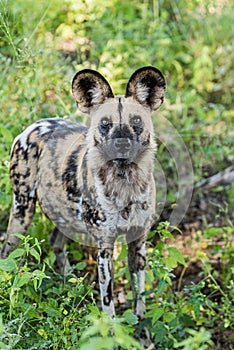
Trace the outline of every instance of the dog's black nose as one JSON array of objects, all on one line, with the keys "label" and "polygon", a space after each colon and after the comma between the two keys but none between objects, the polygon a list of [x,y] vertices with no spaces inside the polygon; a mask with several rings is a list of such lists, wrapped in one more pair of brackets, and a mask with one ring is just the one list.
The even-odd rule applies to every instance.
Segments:
[{"label": "dog's black nose", "polygon": [[131,141],[127,138],[118,138],[114,140],[114,146],[117,152],[125,154],[123,153],[125,153],[129,151],[131,147]]}]

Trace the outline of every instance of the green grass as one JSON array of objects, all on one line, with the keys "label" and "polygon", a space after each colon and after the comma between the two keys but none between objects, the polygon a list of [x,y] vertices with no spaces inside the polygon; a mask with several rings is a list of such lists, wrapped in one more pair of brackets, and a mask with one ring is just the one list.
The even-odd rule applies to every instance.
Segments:
[{"label": "green grass", "polygon": [[[193,165],[194,181],[198,181],[225,168],[234,162],[233,145],[233,55],[232,4],[223,0],[214,1],[122,1],[99,1],[61,0],[41,1],[25,0],[0,0],[0,60],[1,74],[0,103],[0,232],[5,233],[11,202],[11,188],[9,178],[9,154],[13,139],[27,126],[38,119],[50,117],[71,117],[76,120],[88,122],[88,118],[77,112],[75,102],[71,94],[71,81],[76,71],[85,68],[97,69],[107,78],[116,93],[123,93],[128,79],[137,68],[147,65],[157,66],[167,78],[167,88],[165,104],[153,118],[156,133],[165,128],[161,121],[166,120],[175,134],[180,136],[188,151]],[[234,231],[232,214],[234,201],[234,194],[231,186],[220,186],[211,190],[197,191],[193,218],[190,210],[185,218],[189,224],[181,227],[185,238],[173,240],[168,230],[168,224],[160,224],[157,231],[161,238],[159,243],[154,237],[154,232],[148,244],[148,263],[146,288],[147,308],[146,318],[138,327],[146,327],[158,349],[232,349],[234,320],[233,299],[233,239]],[[96,349],[141,348],[140,344],[133,335],[137,332],[136,321],[131,311],[131,294],[127,283],[128,271],[118,260],[115,265],[117,277],[116,284],[121,286],[127,296],[127,305],[119,307],[117,320],[110,320],[97,308],[98,292],[93,283],[94,275],[82,262],[85,254],[85,247],[69,247],[74,263],[69,276],[61,276],[55,269],[55,258],[46,238],[51,226],[38,210],[30,232],[33,239],[24,242],[11,258],[0,264],[0,349],[89,349],[95,343]],[[173,142],[179,138],[172,138],[170,143],[159,142],[158,160],[167,178],[167,199],[174,203],[177,186],[176,160],[170,154],[170,147],[178,147]],[[197,275],[189,271],[193,264],[200,266]],[[119,260],[126,260],[126,250],[123,246]]]}]

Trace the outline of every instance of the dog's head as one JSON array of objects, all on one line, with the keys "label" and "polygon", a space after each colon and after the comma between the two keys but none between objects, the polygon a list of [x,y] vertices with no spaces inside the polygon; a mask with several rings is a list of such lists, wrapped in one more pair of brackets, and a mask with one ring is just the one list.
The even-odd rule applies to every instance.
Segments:
[{"label": "dog's head", "polygon": [[113,162],[123,164],[137,163],[147,151],[153,153],[155,147],[153,126],[151,118],[151,113],[159,108],[163,101],[165,89],[165,80],[161,72],[157,69],[153,67],[144,67],[137,70],[131,77],[127,85],[125,96],[114,96],[109,84],[101,74],[95,71],[87,69],[81,71],[76,74],[72,83],[72,90],[78,106],[81,111],[90,114],[91,118],[91,124],[88,136],[88,149],[93,155],[94,161],[101,162]]}]

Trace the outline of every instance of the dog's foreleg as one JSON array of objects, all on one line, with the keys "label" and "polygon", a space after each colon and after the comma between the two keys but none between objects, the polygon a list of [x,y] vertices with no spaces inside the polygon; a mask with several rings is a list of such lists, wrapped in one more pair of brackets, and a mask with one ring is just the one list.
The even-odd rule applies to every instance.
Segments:
[{"label": "dog's foreleg", "polygon": [[113,275],[114,277],[113,270],[113,254],[114,242],[107,242],[99,241],[98,246],[98,273],[100,290],[102,306],[102,310],[108,314],[112,319],[115,315],[115,311],[113,299]]},{"label": "dog's foreleg", "polygon": [[145,236],[143,236],[138,239],[132,242],[128,243],[128,261],[130,276],[131,285],[133,293],[134,303],[134,311],[136,315],[142,318],[145,312],[145,296],[141,295],[145,292],[145,277],[146,259]]}]

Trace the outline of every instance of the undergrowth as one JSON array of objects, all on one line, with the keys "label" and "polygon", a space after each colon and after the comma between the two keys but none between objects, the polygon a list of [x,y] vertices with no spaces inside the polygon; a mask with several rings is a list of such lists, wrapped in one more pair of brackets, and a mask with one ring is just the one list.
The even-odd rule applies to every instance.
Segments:
[{"label": "undergrowth", "polygon": [[[41,242],[30,236],[17,235],[22,241],[21,245],[11,253],[7,259],[0,261],[0,287],[1,291],[0,304],[0,343],[2,349],[70,349],[114,349],[118,346],[122,349],[143,349],[138,340],[142,331],[146,328],[150,334],[151,344],[155,344],[158,349],[171,349],[175,348],[186,349],[208,349],[215,346],[212,339],[216,332],[234,328],[233,287],[233,268],[231,262],[234,250],[227,238],[224,248],[219,251],[221,261],[229,261],[229,266],[222,265],[222,273],[227,282],[225,286],[221,284],[219,275],[211,266],[210,258],[204,252],[197,250],[197,260],[203,263],[199,282],[186,285],[177,290],[173,285],[175,279],[174,270],[180,265],[186,269],[189,265],[189,257],[184,257],[178,249],[173,245],[174,239],[170,232],[168,223],[161,223],[155,232],[150,233],[148,245],[148,266],[146,278],[146,289],[147,311],[143,320],[138,325],[138,318],[132,313],[131,301],[131,292],[126,296],[130,303],[127,309],[118,308],[118,316],[113,320],[101,312],[97,304],[97,293],[94,282],[90,284],[88,274],[84,272],[87,265],[79,261],[71,267],[69,273],[65,276],[57,272],[55,266],[55,254],[50,250],[44,258],[41,249]],[[128,266],[120,267],[118,260],[115,264],[116,274],[116,283],[125,276],[129,280]],[[119,259],[122,263],[127,260],[127,247],[123,245]],[[160,236],[160,240],[154,247],[149,240],[156,234]],[[125,283],[125,293],[130,287]],[[228,229],[224,229],[222,234],[226,235]],[[210,236],[213,230],[205,234]]]}]

